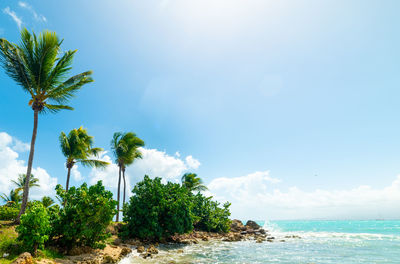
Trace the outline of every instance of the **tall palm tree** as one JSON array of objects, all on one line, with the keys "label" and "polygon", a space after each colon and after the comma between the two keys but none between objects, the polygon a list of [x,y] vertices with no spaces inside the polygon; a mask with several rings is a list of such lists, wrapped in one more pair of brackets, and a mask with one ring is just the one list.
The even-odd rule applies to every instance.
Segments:
[{"label": "tall palm tree", "polygon": [[116,132],[113,136],[111,143],[111,147],[113,151],[119,170],[118,188],[117,195],[117,210],[118,212],[116,217],[116,221],[119,222],[119,214],[120,194],[121,172],[122,172],[124,184],[123,203],[125,203],[126,185],[125,174],[125,170],[127,166],[132,164],[137,158],[142,158],[142,154],[138,148],[144,146],[144,141],[138,137],[137,137],[135,133],[130,132],[126,133]]},{"label": "tall palm tree", "polygon": [[[13,180],[11,181],[18,187],[14,190],[17,192],[20,192],[24,188],[26,180],[26,174],[19,174],[17,181]],[[39,183],[38,185],[39,179],[35,177],[32,173],[31,175],[29,184],[29,188],[36,187],[40,187]]]},{"label": "tall palm tree", "polygon": [[202,180],[194,173],[186,173],[181,177],[182,185],[183,186],[189,190],[190,192],[197,191],[205,191],[209,189],[204,185],[203,184]]},{"label": "tall palm tree", "polygon": [[72,168],[76,163],[80,163],[84,166],[102,168],[103,168],[110,164],[107,162],[95,159],[103,149],[101,148],[93,148],[93,137],[88,135],[87,130],[81,127],[78,129],[74,129],[69,132],[68,136],[62,131],[59,139],[61,148],[63,155],[67,158],[66,162],[66,166],[68,171],[67,175],[66,188],[67,192],[69,188],[70,173]]},{"label": "tall palm tree", "polygon": [[10,195],[8,195],[4,193],[1,195],[0,196],[4,202],[8,203],[9,202],[13,202],[17,204],[21,202],[22,197],[20,196],[19,192],[15,190],[11,190],[9,194]]},{"label": "tall palm tree", "polygon": [[31,174],[38,123],[38,117],[39,113],[43,114],[49,112],[54,113],[64,109],[69,110],[74,110],[67,103],[82,86],[93,81],[91,77],[92,71],[84,72],[68,78],[68,74],[71,69],[72,61],[76,50],[70,51],[62,52],[61,47],[62,42],[55,32],[44,31],[37,36],[35,33],[31,33],[26,29],[21,30],[21,44],[16,44],[12,43],[3,38],[0,39],[0,63],[5,70],[6,74],[10,77],[28,93],[30,97],[29,105],[32,109],[34,114],[34,121],[26,177],[27,179],[23,191],[23,198],[20,212],[16,220],[19,224],[21,214],[25,213],[29,194],[29,185]]}]

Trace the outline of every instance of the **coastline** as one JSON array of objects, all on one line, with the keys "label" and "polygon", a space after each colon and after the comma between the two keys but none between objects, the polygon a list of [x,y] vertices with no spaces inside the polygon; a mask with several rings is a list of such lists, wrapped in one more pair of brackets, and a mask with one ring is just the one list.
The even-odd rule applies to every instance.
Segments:
[{"label": "coastline", "polygon": [[[137,239],[131,239],[124,241],[117,236],[121,225],[120,223],[109,226],[108,230],[112,236],[108,241],[104,249],[94,249],[87,247],[79,247],[71,249],[68,253],[64,251],[63,258],[48,259],[41,257],[37,259],[33,259],[31,255],[26,252],[21,254],[17,259],[12,262],[14,264],[29,264],[33,263],[46,264],[58,263],[65,264],[93,264],[118,263],[126,257],[131,254],[142,259],[156,258],[160,248],[169,249],[169,253],[174,254],[179,254],[184,252],[184,246],[202,243],[211,243],[220,242],[225,243],[242,241],[246,240],[250,240],[256,243],[271,242],[278,241],[268,231],[264,229],[255,222],[250,220],[245,225],[239,220],[235,219],[231,221],[231,230],[226,233],[218,233],[193,230],[191,233],[175,235],[164,241],[152,243],[151,242]],[[279,240],[279,242],[285,242],[285,240]]]}]

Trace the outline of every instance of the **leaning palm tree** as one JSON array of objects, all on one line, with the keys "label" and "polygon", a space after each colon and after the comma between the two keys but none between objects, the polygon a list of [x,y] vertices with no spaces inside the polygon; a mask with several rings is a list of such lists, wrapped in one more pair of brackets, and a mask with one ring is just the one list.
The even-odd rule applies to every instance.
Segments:
[{"label": "leaning palm tree", "polygon": [[18,191],[14,190],[11,190],[9,194],[10,195],[8,195],[4,193],[1,195],[0,196],[0,197],[3,201],[7,203],[10,202],[14,202],[16,204],[20,203],[22,198],[21,197]]},{"label": "leaning palm tree", "polygon": [[[16,181],[14,180],[11,181],[18,187],[14,190],[18,192],[22,191],[25,185],[26,179],[26,174],[19,174],[18,178]],[[39,179],[35,177],[32,173],[31,175],[29,184],[29,188],[36,187],[40,187],[39,183],[38,185]]]},{"label": "leaning palm tree", "polygon": [[209,189],[204,185],[203,184],[202,180],[194,173],[186,173],[181,177],[182,185],[183,186],[191,192],[196,191],[205,191]]},{"label": "leaning palm tree", "polygon": [[126,133],[116,132],[113,136],[111,143],[111,147],[113,151],[119,170],[118,188],[117,195],[117,210],[118,212],[116,217],[116,221],[119,222],[119,214],[120,194],[121,172],[122,172],[124,184],[123,203],[124,205],[125,201],[126,185],[125,174],[125,170],[127,166],[132,164],[137,158],[142,158],[142,154],[138,148],[144,146],[144,141],[136,136],[136,134],[131,132]]},{"label": "leaning palm tree", "polygon": [[93,137],[88,135],[87,130],[81,127],[78,129],[72,129],[67,136],[63,131],[59,138],[61,148],[63,155],[67,158],[66,162],[66,166],[68,171],[67,175],[66,188],[67,192],[69,188],[69,183],[71,170],[76,163],[80,163],[84,166],[90,167],[103,168],[110,164],[107,162],[95,159],[103,149],[101,148],[93,148]]},{"label": "leaning palm tree", "polygon": [[68,74],[71,69],[72,61],[76,50],[63,52],[61,50],[61,41],[55,32],[44,31],[37,36],[35,33],[31,33],[26,29],[21,30],[21,44],[16,44],[12,43],[3,38],[0,39],[0,63],[5,70],[6,74],[10,77],[28,93],[30,98],[29,105],[32,109],[34,114],[34,121],[26,176],[27,180],[23,190],[23,198],[20,212],[16,220],[19,223],[20,216],[25,212],[29,194],[29,185],[31,174],[38,123],[38,117],[39,113],[43,114],[49,112],[54,113],[64,109],[69,110],[74,109],[66,104],[82,86],[93,81],[91,77],[92,71],[84,72],[68,78]]}]

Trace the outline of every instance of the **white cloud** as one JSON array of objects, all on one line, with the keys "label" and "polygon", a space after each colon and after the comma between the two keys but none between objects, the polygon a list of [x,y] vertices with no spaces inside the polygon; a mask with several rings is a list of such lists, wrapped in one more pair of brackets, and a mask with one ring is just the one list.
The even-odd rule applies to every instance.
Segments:
[{"label": "white cloud", "polygon": [[15,12],[10,9],[10,7],[7,7],[3,9],[3,12],[11,17],[17,25],[20,30],[22,25],[23,21],[22,23],[22,18],[18,17],[18,16]]},{"label": "white cloud", "polygon": [[[168,155],[166,152],[155,149],[140,148],[143,158],[135,161],[133,165],[126,168],[127,187],[128,185],[127,191],[129,195],[133,184],[143,179],[144,175],[148,175],[152,178],[159,177],[166,181],[178,182],[183,174],[189,170],[196,169],[201,163],[191,156],[187,156],[184,160],[180,159],[177,155],[173,156]],[[90,173],[91,185],[99,180],[102,180],[104,185],[115,190],[117,188],[118,180],[118,166],[113,161],[113,159],[105,152],[101,154],[101,159],[112,164],[103,170],[93,168]]]},{"label": "white cloud", "polygon": [[14,144],[13,149],[14,150],[18,152],[25,152],[30,150],[30,145],[19,140],[14,138],[13,141]]},{"label": "white cloud", "polygon": [[42,15],[37,13],[32,6],[25,2],[20,1],[18,4],[19,4],[19,6],[28,10],[31,12],[35,20],[42,22],[47,22],[47,21],[46,17]]},{"label": "white cloud", "polygon": [[83,179],[81,174],[79,170],[78,169],[78,165],[74,165],[71,170],[71,172],[72,176],[75,181],[81,181]]},{"label": "white cloud", "polygon": [[197,169],[201,164],[197,159],[195,159],[190,155],[185,158],[186,164],[187,164],[189,168],[193,169]]},{"label": "white cloud", "polygon": [[[24,161],[19,158],[19,152],[26,151],[26,148],[20,146],[25,146],[26,144],[12,137],[8,134],[4,132],[0,132],[0,193],[4,193],[8,194],[10,190],[14,188],[11,180],[17,180],[19,174],[26,173],[27,168]],[[54,195],[55,193],[54,189],[57,183],[57,179],[50,176],[45,169],[39,167],[33,168],[32,172],[39,180],[40,187],[36,187],[31,189],[30,194],[30,198],[37,199],[45,195]]]},{"label": "white cloud", "polygon": [[245,219],[321,219],[357,219],[400,218],[400,174],[389,186],[380,189],[376,189],[369,186],[361,186],[347,190],[323,190],[317,189],[308,193],[296,187],[291,187],[286,192],[275,188],[272,184],[279,181],[269,177],[267,172],[258,172],[244,176],[235,178],[219,178],[215,179],[208,185],[209,193],[213,195],[216,200],[223,201],[230,201],[232,204],[231,209],[233,217]]}]

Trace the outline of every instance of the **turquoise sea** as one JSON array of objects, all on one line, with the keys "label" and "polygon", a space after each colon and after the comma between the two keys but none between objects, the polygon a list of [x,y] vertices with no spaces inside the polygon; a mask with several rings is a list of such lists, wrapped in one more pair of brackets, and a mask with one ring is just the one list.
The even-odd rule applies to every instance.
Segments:
[{"label": "turquoise sea", "polygon": [[[272,242],[256,243],[252,241],[230,242],[203,242],[199,244],[181,247],[171,246],[164,246],[156,258],[149,260],[142,260],[135,253],[120,262],[121,264],[136,263],[246,263],[303,263],[307,264],[312,263],[369,263],[400,263],[400,220],[394,221],[377,221],[259,221],[277,241],[284,240],[286,242]],[[284,238],[291,235],[297,235],[302,238]],[[178,253],[179,249],[183,249],[183,253]]]}]

